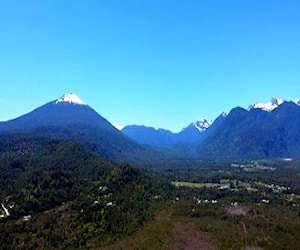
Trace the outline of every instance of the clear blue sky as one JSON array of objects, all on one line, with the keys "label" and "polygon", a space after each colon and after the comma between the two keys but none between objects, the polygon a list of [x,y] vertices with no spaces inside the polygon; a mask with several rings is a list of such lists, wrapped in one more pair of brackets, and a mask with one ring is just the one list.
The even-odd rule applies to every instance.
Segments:
[{"label": "clear blue sky", "polygon": [[0,119],[12,119],[66,93],[74,92],[103,116],[114,124],[124,125],[131,124],[142,124],[170,129],[176,131],[201,117],[214,119],[223,111],[227,111],[236,106],[248,107],[249,104],[259,101],[267,101],[273,97],[279,97],[290,100],[300,96],[300,2],[295,0],[235,0],[211,0],[207,1],[191,0],[84,0],[80,1],[72,0],[1,0],[0,8]]}]

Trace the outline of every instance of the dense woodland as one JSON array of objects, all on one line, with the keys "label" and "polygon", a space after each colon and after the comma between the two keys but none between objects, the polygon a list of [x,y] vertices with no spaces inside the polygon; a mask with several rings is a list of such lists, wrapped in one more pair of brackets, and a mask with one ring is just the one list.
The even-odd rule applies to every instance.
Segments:
[{"label": "dense woodland", "polygon": [[[2,204],[9,209],[10,215],[1,219],[0,224],[1,231],[0,238],[0,246],[4,249],[14,249],[51,248],[72,249],[81,247],[85,248],[109,243],[125,235],[132,233],[146,221],[151,218],[151,207],[170,196],[171,186],[166,182],[158,178],[155,174],[125,165],[117,165],[103,160],[83,147],[71,141],[51,140],[20,135],[1,137],[0,171],[1,195]],[[25,221],[27,216],[31,216],[29,221]],[[158,201],[153,197],[159,197]]]}]

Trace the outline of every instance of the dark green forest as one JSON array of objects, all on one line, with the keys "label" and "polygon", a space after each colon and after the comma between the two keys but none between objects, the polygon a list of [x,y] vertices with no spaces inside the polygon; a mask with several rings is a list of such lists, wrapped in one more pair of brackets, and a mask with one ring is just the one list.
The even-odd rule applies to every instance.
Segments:
[{"label": "dark green forest", "polygon": [[1,189],[0,193],[3,206],[9,210],[9,215],[0,220],[0,246],[4,249],[60,248],[65,249],[90,248],[107,244],[112,242],[119,238],[132,233],[146,221],[151,218],[151,209],[170,196],[171,186],[153,173],[125,165],[119,165],[105,161],[75,142],[60,140],[51,140],[20,135],[12,135],[1,138],[0,143],[1,152],[0,157],[0,179]]}]

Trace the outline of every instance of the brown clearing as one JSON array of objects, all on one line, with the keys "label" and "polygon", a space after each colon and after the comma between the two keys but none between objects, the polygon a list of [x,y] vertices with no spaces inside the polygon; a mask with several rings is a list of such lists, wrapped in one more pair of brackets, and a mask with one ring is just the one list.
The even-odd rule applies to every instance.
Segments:
[{"label": "brown clearing", "polygon": [[175,222],[173,227],[173,231],[171,237],[167,242],[166,247],[166,249],[179,250],[191,250],[198,249],[209,250],[218,249],[218,245],[216,241],[208,234],[203,232],[198,231],[196,227],[196,223],[193,221],[189,221],[187,222]]},{"label": "brown clearing", "polygon": [[[172,217],[172,211],[169,209],[164,209],[157,213],[155,217],[155,221],[159,223],[169,222],[171,225],[170,229],[164,238],[164,239],[159,238],[155,241],[159,241],[159,245],[157,242],[151,242],[154,244],[149,244],[145,238],[141,239],[135,239],[136,235],[131,236],[127,239],[121,240],[110,246],[104,249],[110,250],[111,249],[117,250],[144,249],[154,249],[177,250],[193,250],[197,249],[210,250],[219,249],[218,245],[216,240],[214,239],[207,233],[197,230],[197,224],[195,220],[182,220],[176,219]],[[140,242],[136,244],[136,242]]]}]

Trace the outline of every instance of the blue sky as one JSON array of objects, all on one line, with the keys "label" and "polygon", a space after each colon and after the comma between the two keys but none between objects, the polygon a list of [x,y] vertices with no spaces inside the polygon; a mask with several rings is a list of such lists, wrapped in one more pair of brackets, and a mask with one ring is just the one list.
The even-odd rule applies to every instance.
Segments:
[{"label": "blue sky", "polygon": [[249,104],[259,101],[267,101],[273,97],[293,100],[300,96],[300,1],[254,0],[233,1],[165,0],[80,0],[32,0],[26,1],[2,0],[0,6],[0,119],[12,119],[66,93],[73,92],[111,122],[118,125],[139,124],[170,129],[176,131],[201,117],[212,119],[236,106],[248,107]]}]

